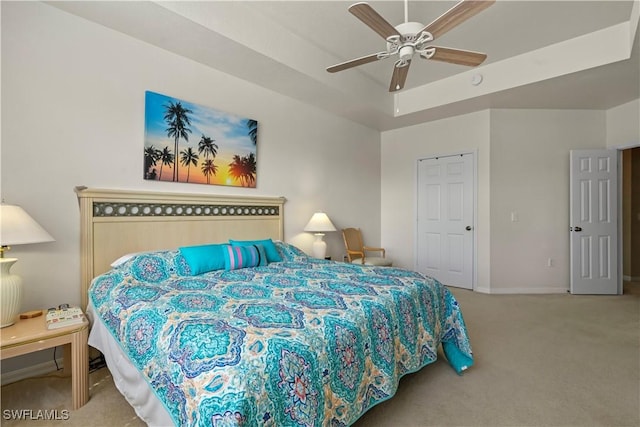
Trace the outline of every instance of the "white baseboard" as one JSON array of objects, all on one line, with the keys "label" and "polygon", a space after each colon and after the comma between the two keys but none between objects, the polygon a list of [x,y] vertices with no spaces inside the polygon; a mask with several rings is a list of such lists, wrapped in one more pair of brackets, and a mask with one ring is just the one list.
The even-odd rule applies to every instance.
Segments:
[{"label": "white baseboard", "polygon": [[495,288],[477,287],[475,290],[476,292],[488,294],[563,294],[569,292],[569,288],[544,287],[542,288]]},{"label": "white baseboard", "polygon": [[[56,371],[57,369],[55,362],[52,360],[44,362],[35,365],[31,365],[27,367],[3,373],[1,377],[1,384],[2,386],[28,378],[38,376],[45,375]],[[59,367],[63,367],[63,358],[56,359]]]}]

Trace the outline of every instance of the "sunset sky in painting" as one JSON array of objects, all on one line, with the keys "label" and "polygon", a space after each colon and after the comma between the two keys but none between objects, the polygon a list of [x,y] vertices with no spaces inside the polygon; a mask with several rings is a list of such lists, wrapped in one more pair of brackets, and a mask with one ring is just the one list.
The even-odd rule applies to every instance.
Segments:
[{"label": "sunset sky in painting", "polygon": [[[145,95],[145,134],[144,149],[151,147],[160,151],[167,147],[170,153],[174,154],[175,139],[167,135],[168,124],[164,117],[167,111],[165,106],[180,102],[183,108],[193,111],[189,115],[191,131],[188,135],[188,141],[180,137],[178,153],[174,159],[180,162],[181,153],[190,147],[199,157],[197,165],[191,164],[189,168],[180,163],[178,166],[179,182],[187,182],[187,174],[189,175],[188,182],[206,184],[207,180],[201,168],[205,160],[205,154],[198,152],[198,145],[203,135],[211,138],[218,147],[214,162],[217,167],[216,175],[210,175],[210,184],[240,186],[244,184],[239,180],[234,180],[229,171],[229,165],[233,160],[234,154],[244,158],[252,153],[257,158],[256,147],[249,135],[248,119],[197,104],[148,91]],[[161,160],[157,160],[156,165],[151,167],[156,169],[156,179],[167,181],[173,181],[173,164],[163,165]],[[256,179],[251,186],[255,187]]]}]

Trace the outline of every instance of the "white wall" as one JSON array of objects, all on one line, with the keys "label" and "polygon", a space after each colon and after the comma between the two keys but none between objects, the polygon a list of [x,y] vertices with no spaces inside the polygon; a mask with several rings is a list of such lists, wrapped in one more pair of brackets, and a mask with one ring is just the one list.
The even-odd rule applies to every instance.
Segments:
[{"label": "white wall", "polygon": [[[568,233],[569,179],[569,150],[580,148],[605,148],[605,112],[584,110],[510,110],[493,109],[382,133],[382,166],[381,207],[382,243],[397,265],[412,268],[415,262],[416,174],[416,161],[420,158],[477,150],[477,193],[478,197],[476,239],[477,271],[475,289],[482,292],[497,293],[532,293],[565,292],[569,285],[569,237]],[[511,212],[516,214],[518,222],[511,222]],[[552,267],[547,266],[548,258],[552,258]]]},{"label": "white wall", "polygon": [[[308,251],[314,237],[301,231],[315,210],[325,210],[337,227],[356,225],[362,228],[373,246],[380,243],[380,136],[378,132],[217,71],[38,2],[2,2],[2,124],[1,191],[6,203],[21,205],[57,239],[54,243],[16,247],[10,253],[20,259],[11,271],[23,276],[25,287],[23,310],[50,307],[64,302],[79,303],[79,211],[73,188],[78,185],[100,188],[136,189],[172,192],[285,196],[285,239]],[[143,181],[144,95],[146,89],[259,120],[257,189]],[[330,255],[340,259],[344,250],[340,233],[326,235]]]},{"label": "white wall", "polygon": [[607,110],[606,115],[606,144],[608,148],[627,148],[640,146],[640,99],[635,100]]},{"label": "white wall", "polygon": [[[605,112],[584,110],[492,110],[491,115],[491,293],[524,293],[565,292],[569,287],[569,150],[583,148],[605,148]],[[511,221],[511,212],[516,213],[518,222]],[[552,258],[552,266],[548,267],[548,258]]]},{"label": "white wall", "polygon": [[488,287],[490,278],[489,263],[490,248],[489,163],[490,157],[489,110],[483,111],[394,130],[383,132],[381,140],[382,150],[381,222],[382,226],[382,243],[388,254],[394,261],[394,265],[413,268],[415,263],[415,239],[417,159],[472,151],[476,151],[478,168],[477,185],[478,190],[477,247],[478,265],[477,284],[482,287]]}]

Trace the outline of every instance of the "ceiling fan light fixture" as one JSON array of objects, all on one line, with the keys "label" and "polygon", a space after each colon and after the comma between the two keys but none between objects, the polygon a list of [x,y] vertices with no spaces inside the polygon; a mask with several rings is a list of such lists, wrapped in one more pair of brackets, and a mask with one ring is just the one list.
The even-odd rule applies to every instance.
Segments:
[{"label": "ceiling fan light fixture", "polygon": [[412,57],[414,53],[414,47],[410,45],[404,45],[406,46],[402,46],[399,50],[399,57],[402,62],[405,62],[409,61]]}]

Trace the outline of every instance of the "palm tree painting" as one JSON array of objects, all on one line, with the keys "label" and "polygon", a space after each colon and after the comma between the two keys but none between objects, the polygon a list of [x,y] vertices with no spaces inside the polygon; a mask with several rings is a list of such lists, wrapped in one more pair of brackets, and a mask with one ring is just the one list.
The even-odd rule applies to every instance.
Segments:
[{"label": "palm tree painting", "polygon": [[234,186],[255,188],[257,181],[257,159],[258,121],[153,92],[147,91],[145,95],[145,120],[144,165],[143,178],[149,180]]}]

